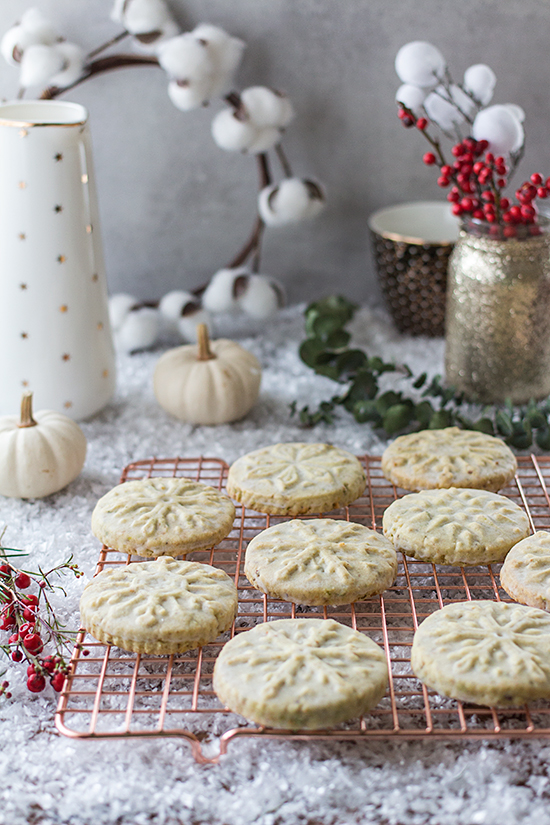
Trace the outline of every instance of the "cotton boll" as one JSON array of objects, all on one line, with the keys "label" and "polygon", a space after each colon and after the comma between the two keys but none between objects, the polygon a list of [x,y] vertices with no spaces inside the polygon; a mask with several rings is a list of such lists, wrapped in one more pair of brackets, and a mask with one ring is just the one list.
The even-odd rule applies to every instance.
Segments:
[{"label": "cotton boll", "polygon": [[214,118],[211,129],[213,139],[219,147],[228,151],[247,151],[257,138],[257,129],[247,120],[242,120],[236,117],[234,111],[230,109],[223,109]]},{"label": "cotton boll", "polygon": [[108,304],[108,308],[110,324],[113,331],[117,331],[122,325],[132,307],[138,304],[138,300],[133,296],[126,293],[118,293],[109,297]]},{"label": "cotton boll", "polygon": [[193,30],[192,34],[196,39],[205,41],[212,60],[216,67],[216,80],[213,91],[213,96],[220,94],[231,85],[235,73],[241,61],[245,45],[243,41],[230,35],[219,27],[209,24],[201,24]]},{"label": "cotton boll", "polygon": [[61,71],[64,65],[64,60],[62,55],[57,51],[55,47],[41,44],[36,44],[26,48],[21,59],[21,65],[20,84],[24,89],[34,86],[45,85],[49,84],[51,78]]},{"label": "cotton boll", "polygon": [[157,43],[159,39],[174,36],[180,31],[175,22],[167,5],[163,0],[116,0],[111,13],[111,19],[123,25],[128,32],[138,39],[141,44]]},{"label": "cotton boll", "polygon": [[506,155],[520,148],[524,139],[524,131],[521,123],[510,109],[504,105],[494,105],[480,111],[476,116],[472,129],[472,136],[477,140],[487,140],[491,151],[500,155]]},{"label": "cotton boll", "polygon": [[[452,85],[450,88],[452,102],[446,98],[447,93],[442,85],[438,87],[426,97],[424,104],[424,108],[429,118],[439,125],[443,129],[448,130],[464,122],[464,113],[469,114],[473,108],[473,103],[469,97],[456,85]],[[459,107],[461,111],[456,108]]]},{"label": "cotton boll", "polygon": [[25,49],[32,45],[40,44],[47,45],[53,45],[58,39],[57,33],[50,23],[37,8],[30,8],[22,15],[21,22],[11,28],[4,34],[0,43],[0,50],[5,60],[13,66],[19,65]]},{"label": "cotton boll", "polygon": [[245,89],[241,94],[241,100],[254,124],[260,127],[275,127],[279,129],[285,128],[291,121],[294,113],[289,99],[283,94],[263,86],[256,86]]},{"label": "cotton boll", "polygon": [[280,183],[278,192],[276,196],[276,210],[278,214],[283,222],[290,222],[300,220],[307,212],[309,205],[309,192],[307,187],[302,180],[295,178],[287,178]]},{"label": "cotton boll", "polygon": [[297,178],[286,178],[279,184],[266,187],[260,192],[258,200],[258,207],[260,215],[266,224],[272,226],[278,226],[299,221],[305,218],[312,217],[320,211],[324,204],[324,198],[321,188],[311,181],[304,181]]},{"label": "cotton boll", "polygon": [[208,330],[211,335],[213,334],[213,324],[211,315],[197,303],[185,307],[177,323],[177,328],[180,335],[183,340],[191,343],[197,343],[197,326],[202,323],[206,324]]},{"label": "cotton boll", "polygon": [[184,33],[162,43],[157,52],[160,65],[171,77],[190,82],[202,80],[213,75],[214,69],[210,55],[205,45],[193,37],[192,33]]},{"label": "cotton boll", "polygon": [[122,324],[115,333],[115,342],[118,347],[126,352],[132,352],[138,350],[145,349],[153,345],[157,338],[159,331],[159,314],[157,309],[152,307],[138,305],[132,308],[128,313]]},{"label": "cotton boll", "polygon": [[238,305],[245,313],[255,318],[261,319],[265,319],[273,315],[279,307],[280,301],[279,293],[273,282],[265,276],[250,274],[246,288],[238,298]]},{"label": "cotton boll", "polygon": [[197,301],[197,298],[192,293],[182,290],[173,290],[162,297],[159,303],[159,311],[162,318],[168,322],[176,323],[183,309],[186,305]]},{"label": "cotton boll", "polygon": [[414,114],[418,115],[421,109],[428,92],[424,89],[410,84],[402,84],[397,91],[395,100],[411,110]]},{"label": "cotton boll", "polygon": [[78,45],[67,42],[62,42],[53,47],[58,54],[60,54],[63,60],[63,67],[61,71],[51,77],[48,84],[57,88],[63,88],[69,86],[78,81],[82,74],[84,63],[84,52]]},{"label": "cotton boll", "polygon": [[309,195],[309,201],[307,210],[304,216],[306,218],[313,218],[319,214],[324,208],[326,204],[326,194],[320,183],[312,180],[304,180],[303,182],[308,189]]},{"label": "cotton boll", "polygon": [[281,141],[281,132],[278,128],[266,126],[260,129],[256,129],[256,134],[253,140],[248,146],[246,150],[249,154],[258,154],[267,151]]},{"label": "cotton boll", "polygon": [[239,283],[237,279],[242,279],[250,275],[250,271],[245,267],[239,267],[237,268],[223,268],[215,273],[202,296],[202,305],[208,311],[214,313],[235,311],[238,307],[236,292],[236,283]]},{"label": "cotton boll", "polygon": [[403,83],[423,87],[433,87],[443,75],[446,67],[445,59],[439,49],[427,42],[421,41],[412,41],[400,48],[395,58],[395,69],[398,76]]},{"label": "cotton boll", "polygon": [[209,84],[206,90],[203,85],[196,84],[184,85],[176,80],[171,80],[168,86],[168,95],[171,101],[176,108],[182,111],[189,111],[197,108],[208,102],[210,88]]},{"label": "cotton boll", "polygon": [[507,108],[517,119],[520,123],[524,122],[526,116],[524,111],[520,105],[514,104],[506,103],[508,104],[503,104],[505,108]]},{"label": "cotton boll", "polygon": [[496,82],[496,75],[490,67],[484,64],[476,64],[469,67],[464,74],[464,88],[468,91],[484,106],[488,104],[492,98]]},{"label": "cotton boll", "polygon": [[263,188],[258,195],[258,209],[260,216],[266,225],[271,226],[277,226],[284,222],[280,218],[277,206],[277,196],[279,191],[279,187],[276,183]]}]

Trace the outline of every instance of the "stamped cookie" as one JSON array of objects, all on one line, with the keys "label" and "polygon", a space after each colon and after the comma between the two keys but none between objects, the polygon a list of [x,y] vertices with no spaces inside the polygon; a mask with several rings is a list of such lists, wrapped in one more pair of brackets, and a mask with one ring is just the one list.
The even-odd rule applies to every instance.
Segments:
[{"label": "stamped cookie", "polygon": [[292,520],[268,528],[252,539],[247,548],[245,558],[245,574],[254,587],[273,597],[299,604],[316,605],[337,605],[346,604],[381,593],[393,583],[397,572],[397,557],[392,543],[381,535],[362,525],[342,520],[324,519]]},{"label": "stamped cookie", "polygon": [[429,490],[407,495],[391,504],[383,514],[383,534],[392,541],[397,549],[416,559],[435,563],[464,566],[486,564],[502,561],[513,545],[529,535],[530,529],[527,515],[519,506],[505,497],[488,491],[452,488],[439,490]]},{"label": "stamped cookie", "polygon": [[363,493],[366,481],[365,473],[358,459],[346,451],[325,443],[282,443],[254,451],[240,458],[232,464],[228,475],[227,490],[228,494],[251,509],[264,513],[284,515],[294,515],[327,512],[350,503]]},{"label": "stamped cookie", "polygon": [[463,430],[455,427],[436,430],[427,430],[398,437],[387,447],[382,456],[381,466],[384,476],[394,484],[404,489],[415,491],[427,489],[456,487],[482,489],[496,492],[507,484],[514,476],[517,470],[517,462],[513,453],[502,440],[480,432]]},{"label": "stamped cookie", "polygon": [[219,699],[231,710],[260,725],[288,729],[314,729],[325,728],[358,716],[373,708],[384,695],[389,680],[385,654],[377,644],[363,634],[330,619],[283,619],[258,625],[237,635],[222,648],[214,666],[213,685]]},{"label": "stamped cookie", "polygon": [[231,626],[237,611],[237,591],[234,583],[224,571],[205,564],[162,557],[154,561],[134,563],[105,569],[94,577],[84,589],[80,602],[81,622],[91,635],[102,642],[115,645],[125,650],[141,653],[168,654],[190,650],[214,640]]},{"label": "stamped cookie", "polygon": [[228,535],[232,528],[235,512],[234,504],[227,496],[210,486],[185,478],[162,478],[129,481],[115,487],[99,500],[92,514],[92,532],[104,545],[121,552],[148,557],[163,555],[184,555],[193,551],[211,548]]},{"label": "stamped cookie", "polygon": [[412,670],[425,684],[442,695],[467,702],[492,706],[517,706],[537,699],[550,698],[550,615],[544,611],[521,605],[489,601],[471,601],[451,604],[435,612],[422,622],[414,638],[411,655]]},{"label": "stamped cookie", "polygon": [[506,558],[500,572],[500,582],[505,591],[515,600],[523,604],[550,611],[550,533],[543,531],[539,531],[515,545],[509,553]]}]

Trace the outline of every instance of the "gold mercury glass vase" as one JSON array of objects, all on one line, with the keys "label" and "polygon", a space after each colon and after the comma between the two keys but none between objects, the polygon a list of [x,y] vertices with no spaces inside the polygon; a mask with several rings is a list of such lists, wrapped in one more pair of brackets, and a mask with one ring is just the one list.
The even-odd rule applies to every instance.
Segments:
[{"label": "gold mercury glass vase", "polygon": [[445,366],[447,383],[462,391],[469,400],[485,403],[498,403],[510,399],[516,404],[550,395],[550,245],[549,224],[546,220],[538,227],[517,227],[518,235],[512,238],[493,237],[491,225],[474,220],[464,223],[449,262],[446,315],[446,345]]}]

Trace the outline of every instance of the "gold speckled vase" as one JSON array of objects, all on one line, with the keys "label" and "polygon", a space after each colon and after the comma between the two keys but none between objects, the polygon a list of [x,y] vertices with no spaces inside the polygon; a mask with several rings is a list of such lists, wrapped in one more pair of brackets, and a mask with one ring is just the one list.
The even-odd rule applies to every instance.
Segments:
[{"label": "gold speckled vase", "polygon": [[109,402],[115,387],[115,360],[108,315],[107,292],[99,227],[89,131],[86,109],[77,103],[42,101],[17,101],[0,106],[0,415],[14,414],[19,410],[23,391],[33,391],[35,409],[52,409],[76,419],[89,417]]},{"label": "gold speckled vase", "polygon": [[550,238],[546,222],[534,236],[532,227],[518,228],[524,231],[523,237],[495,238],[488,233],[496,231],[488,225],[473,221],[464,225],[449,261],[446,318],[446,381],[465,394],[468,399],[485,403],[498,403],[510,398],[513,403],[523,403],[532,398],[539,399],[550,394]]}]

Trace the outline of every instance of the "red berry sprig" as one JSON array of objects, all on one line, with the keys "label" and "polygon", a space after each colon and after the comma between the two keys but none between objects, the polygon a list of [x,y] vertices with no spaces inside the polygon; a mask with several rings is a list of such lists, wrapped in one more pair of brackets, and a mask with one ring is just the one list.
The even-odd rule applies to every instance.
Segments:
[{"label": "red berry sprig", "polygon": [[[77,577],[83,575],[71,559],[45,572],[40,569],[38,573],[20,570],[8,560],[23,551],[0,547],[0,558],[4,560],[0,567],[0,630],[10,633],[6,644],[0,645],[0,649],[15,663],[27,662],[27,687],[30,692],[37,693],[45,689],[48,680],[56,692],[61,691],[66,677],[69,672],[69,666],[63,654],[72,642],[74,634],[66,630],[56,617],[48,593],[61,588],[50,580],[69,571]],[[3,682],[0,688],[0,696],[11,697],[11,693],[7,692],[8,682]],[[47,644],[53,646],[55,654],[43,655]],[[34,586],[37,593],[25,592]]]},{"label": "red berry sprig", "polygon": [[535,202],[537,198],[546,199],[550,194],[550,177],[545,180],[539,173],[535,173],[515,191],[518,204],[512,204],[503,193],[513,170],[503,156],[496,156],[487,150],[490,144],[485,140],[478,141],[470,136],[450,147],[454,159],[452,164],[446,162],[439,141],[428,132],[429,120],[425,117],[417,118],[410,109],[401,105],[397,114],[406,127],[416,126],[433,148],[423,155],[423,162],[429,166],[437,166],[439,170],[438,185],[443,188],[450,188],[446,198],[452,205],[451,213],[462,218],[485,222],[490,225],[489,236],[511,238],[523,234],[539,234],[538,212]]}]

